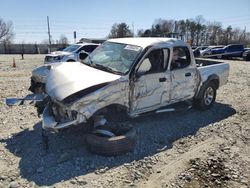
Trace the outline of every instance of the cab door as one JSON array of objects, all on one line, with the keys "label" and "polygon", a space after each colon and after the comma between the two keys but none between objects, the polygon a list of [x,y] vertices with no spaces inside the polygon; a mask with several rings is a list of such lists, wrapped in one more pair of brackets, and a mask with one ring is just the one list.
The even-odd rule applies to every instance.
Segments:
[{"label": "cab door", "polygon": [[139,66],[139,67],[135,73],[133,82],[131,90],[131,96],[132,100],[131,107],[131,112],[136,114],[156,109],[165,104],[169,102],[170,98],[170,75],[166,71],[168,58],[169,50],[165,49],[155,49],[148,53],[144,58]]},{"label": "cab door", "polygon": [[[192,62],[189,50],[187,47],[175,47],[173,48],[173,52],[172,54],[178,54],[178,57],[175,62],[172,60],[170,66],[171,76],[171,81],[172,79],[171,86],[171,103],[182,101],[193,98],[195,94],[197,88],[198,72],[197,74],[196,63]],[[178,63],[179,66],[174,66],[175,63]],[[172,59],[174,59],[173,55],[172,55]]]}]

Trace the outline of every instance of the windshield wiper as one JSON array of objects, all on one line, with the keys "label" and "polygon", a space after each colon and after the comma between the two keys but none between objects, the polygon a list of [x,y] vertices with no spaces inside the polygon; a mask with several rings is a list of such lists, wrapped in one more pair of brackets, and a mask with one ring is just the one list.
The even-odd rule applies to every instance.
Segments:
[{"label": "windshield wiper", "polygon": [[122,72],[114,70],[112,68],[104,66],[100,64],[93,64],[93,66],[99,69],[110,72],[116,74],[120,75],[123,74]]}]

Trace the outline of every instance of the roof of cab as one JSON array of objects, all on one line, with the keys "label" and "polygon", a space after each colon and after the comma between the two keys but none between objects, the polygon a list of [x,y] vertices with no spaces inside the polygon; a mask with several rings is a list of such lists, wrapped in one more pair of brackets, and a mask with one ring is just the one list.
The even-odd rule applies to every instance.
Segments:
[{"label": "roof of cab", "polygon": [[183,41],[175,38],[167,38],[149,37],[137,37],[133,38],[122,38],[110,39],[107,41],[113,42],[126,44],[139,46],[143,48],[161,43],[169,43],[170,45],[177,46],[184,46],[188,45]]}]

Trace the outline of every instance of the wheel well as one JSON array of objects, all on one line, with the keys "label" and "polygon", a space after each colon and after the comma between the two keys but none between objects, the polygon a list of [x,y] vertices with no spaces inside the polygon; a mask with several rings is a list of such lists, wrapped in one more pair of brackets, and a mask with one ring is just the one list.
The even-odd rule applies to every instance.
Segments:
[{"label": "wheel well", "polygon": [[93,116],[104,115],[109,119],[108,117],[110,117],[112,118],[110,119],[114,119],[111,117],[118,117],[119,116],[120,116],[122,120],[123,119],[128,117],[128,109],[127,107],[120,104],[113,104],[109,105],[100,109],[94,113],[91,117],[91,118],[95,117]]},{"label": "wheel well", "polygon": [[120,113],[121,112],[125,112],[123,111],[127,112],[127,107],[120,104],[113,104],[109,105],[97,111],[94,115],[97,114],[103,113],[107,113],[108,111],[111,112],[111,111],[114,112],[115,112],[115,111]]},{"label": "wheel well", "polygon": [[197,95],[194,97],[195,99],[200,98],[200,96],[202,92],[204,87],[206,87],[209,83],[213,83],[215,85],[215,89],[218,89],[219,87],[219,77],[216,75],[212,75],[206,80],[208,81],[204,82]]},{"label": "wheel well", "polygon": [[70,60],[67,60],[67,62],[74,62],[76,61],[72,59],[68,59]]},{"label": "wheel well", "polygon": [[215,86],[217,90],[219,87],[219,80],[218,79],[217,79],[210,80],[210,83],[213,83]]}]

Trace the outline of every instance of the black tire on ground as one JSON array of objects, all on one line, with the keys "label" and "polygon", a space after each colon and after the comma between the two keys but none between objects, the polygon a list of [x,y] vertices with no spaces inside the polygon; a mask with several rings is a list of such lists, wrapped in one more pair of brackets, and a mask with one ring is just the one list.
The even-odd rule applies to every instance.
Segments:
[{"label": "black tire on ground", "polygon": [[213,105],[215,101],[216,97],[216,85],[212,82],[210,82],[206,84],[201,88],[199,98],[194,100],[194,104],[193,102],[194,107],[200,110],[206,110],[210,109]]},{"label": "black tire on ground", "polygon": [[94,134],[87,134],[86,137],[86,141],[88,149],[92,152],[100,155],[109,156],[114,156],[124,154],[133,150],[135,146],[136,142],[136,131],[133,127],[130,129],[125,133],[121,135],[112,137],[106,137]]}]

